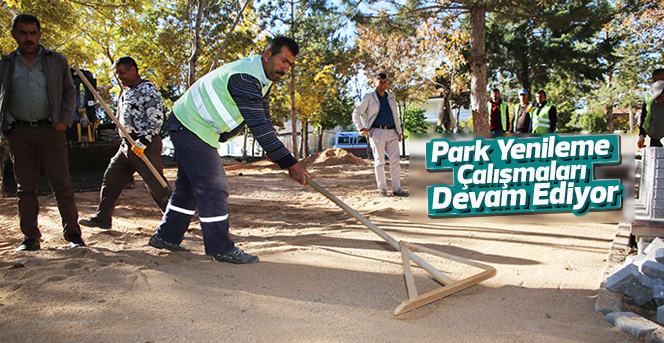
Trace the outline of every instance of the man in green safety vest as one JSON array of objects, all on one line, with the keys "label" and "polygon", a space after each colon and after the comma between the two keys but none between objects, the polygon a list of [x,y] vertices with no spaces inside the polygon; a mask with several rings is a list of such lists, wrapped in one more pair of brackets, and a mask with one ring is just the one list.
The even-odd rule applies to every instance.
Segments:
[{"label": "man in green safety vest", "polygon": [[[637,142],[638,148],[643,148],[645,145],[645,137],[646,135],[650,136],[650,147],[662,147],[662,144],[659,139],[655,138],[650,133],[652,117],[651,110],[653,99],[651,93],[647,93],[644,98],[641,114],[639,118],[639,138]],[[655,69],[652,74],[652,79],[654,83],[664,80],[664,69]],[[652,127],[653,131],[656,131],[654,127]],[[653,134],[657,137],[657,132]]]},{"label": "man in green safety vest", "polygon": [[173,193],[168,204],[161,223],[148,243],[153,247],[173,251],[183,251],[188,250],[181,243],[191,221],[197,210],[203,237],[205,253],[217,261],[239,264],[258,262],[258,257],[243,252],[229,236],[228,182],[218,151],[220,141],[226,141],[248,126],[255,138],[263,148],[270,160],[283,169],[287,169],[292,180],[304,185],[309,174],[278,138],[274,131],[269,111],[271,85],[287,73],[294,63],[299,50],[298,44],[289,37],[275,37],[267,46],[262,54],[229,63],[205,75],[190,87],[174,105],[166,127],[177,154],[178,172]]},{"label": "man in green safety vest", "polygon": [[510,123],[508,109],[508,104],[501,99],[499,90],[496,88],[494,88],[491,93],[491,99],[488,101],[487,106],[489,113],[490,129],[491,133],[500,134],[505,132],[509,132],[510,127]]},{"label": "man in green safety vest", "polygon": [[557,108],[546,101],[546,92],[543,90],[539,90],[536,94],[536,102],[533,107],[531,114],[532,120],[532,133],[541,135],[554,132],[557,124]]}]

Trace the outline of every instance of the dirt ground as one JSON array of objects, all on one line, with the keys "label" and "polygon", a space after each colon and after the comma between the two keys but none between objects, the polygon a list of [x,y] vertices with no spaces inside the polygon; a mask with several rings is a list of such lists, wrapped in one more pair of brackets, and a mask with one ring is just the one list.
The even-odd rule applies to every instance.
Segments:
[{"label": "dirt ground", "polygon": [[[485,224],[481,225],[415,224],[408,222],[408,198],[378,197],[372,167],[368,162],[329,156],[309,162],[308,169],[320,184],[398,240],[402,240],[491,265],[498,270],[495,277],[406,314],[394,317],[393,311],[407,296],[400,255],[370,230],[311,188],[290,181],[286,174],[265,161],[242,165],[225,159],[230,188],[231,235],[243,250],[261,257],[259,264],[233,265],[215,262],[204,254],[200,225],[196,216],[183,242],[192,251],[172,253],[151,248],[147,243],[162,215],[150,198],[139,177],[134,188],[125,190],[118,202],[111,231],[83,227],[83,237],[89,247],[68,250],[59,230],[60,220],[53,196],[41,196],[40,226],[43,234],[42,251],[14,253],[22,238],[18,225],[16,198],[0,198],[0,342],[370,342],[625,342],[633,339],[594,314],[594,304],[615,230],[616,224]],[[421,256],[456,281],[478,272],[457,263],[423,254]],[[76,193],[80,217],[89,217],[97,206],[98,192]],[[420,268],[413,269],[419,294],[441,287]],[[408,189],[408,162],[403,160],[404,188]],[[164,171],[172,185],[175,179],[176,168]]]}]

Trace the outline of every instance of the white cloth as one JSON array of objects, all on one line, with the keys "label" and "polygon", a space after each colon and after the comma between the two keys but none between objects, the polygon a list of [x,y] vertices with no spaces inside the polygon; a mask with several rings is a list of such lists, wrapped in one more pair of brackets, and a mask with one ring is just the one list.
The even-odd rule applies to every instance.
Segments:
[{"label": "white cloth", "polygon": [[377,185],[379,190],[387,190],[387,184],[385,172],[385,155],[386,151],[389,158],[391,178],[391,182],[393,191],[401,190],[400,181],[400,174],[401,172],[398,134],[394,129],[387,129],[371,128],[369,134],[369,139],[374,159],[374,168]]}]

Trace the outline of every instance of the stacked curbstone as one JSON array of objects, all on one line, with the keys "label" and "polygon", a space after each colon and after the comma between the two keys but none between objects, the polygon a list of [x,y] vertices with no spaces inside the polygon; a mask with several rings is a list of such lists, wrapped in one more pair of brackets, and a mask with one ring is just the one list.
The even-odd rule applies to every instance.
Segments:
[{"label": "stacked curbstone", "polygon": [[642,160],[643,166],[639,189],[639,201],[649,219],[664,218],[664,149],[660,148],[650,147],[642,150]]}]

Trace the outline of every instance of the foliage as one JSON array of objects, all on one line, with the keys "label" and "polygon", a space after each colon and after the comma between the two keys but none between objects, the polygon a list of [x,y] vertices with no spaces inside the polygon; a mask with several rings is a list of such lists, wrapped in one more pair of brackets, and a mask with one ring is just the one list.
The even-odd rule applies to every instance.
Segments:
[{"label": "foliage", "polygon": [[[293,34],[300,45],[300,53],[297,57],[296,64],[292,70],[295,72],[296,82],[295,92],[297,117],[317,125],[331,125],[330,120],[343,123],[345,121],[334,116],[330,111],[340,111],[339,114],[346,112],[350,100],[344,90],[346,84],[355,71],[349,64],[347,57],[350,52],[346,44],[346,38],[338,34],[341,24],[332,17],[327,15],[312,15],[301,19]],[[290,117],[290,85],[284,82],[279,82],[272,89],[272,115],[277,122],[282,122],[286,118]]]},{"label": "foliage", "polygon": [[411,133],[427,133],[428,125],[425,118],[424,114],[425,110],[417,107],[410,107],[404,111],[404,138],[408,138]]},{"label": "foliage", "polygon": [[[121,92],[118,84],[113,78],[112,63],[121,56],[130,55],[136,60],[142,77],[149,79],[159,87],[171,102],[186,90],[187,60],[190,51],[188,35],[182,33],[190,31],[192,14],[188,1],[182,0],[173,1],[167,0],[150,1],[144,0],[83,0],[79,1],[18,0],[0,5],[0,23],[2,31],[0,38],[0,56],[15,50],[15,44],[8,31],[12,17],[19,13],[31,13],[38,17],[42,25],[42,45],[64,54],[70,62],[92,71],[97,77],[101,95],[110,106],[114,104],[113,98]],[[206,9],[203,25],[202,50],[199,64],[206,73],[217,48],[234,18],[233,14],[240,4],[232,1],[211,3]],[[233,33],[229,47],[222,56],[223,61],[231,61],[260,50],[262,46],[255,44],[256,30],[251,21],[255,16],[251,7],[246,13],[246,18]]]},{"label": "foliage", "polygon": [[583,131],[594,132],[605,132],[606,128],[606,115],[602,109],[588,112],[581,115],[579,119],[579,126]]},{"label": "foliage", "polygon": [[391,29],[389,25],[384,25],[384,21],[389,19],[384,18],[380,21],[372,21],[365,24],[358,25],[358,38],[356,42],[359,55],[356,61],[357,65],[371,76],[369,80],[373,83],[376,74],[382,72],[387,74],[390,88],[394,93],[398,103],[402,106],[401,112],[412,104],[425,101],[436,89],[430,79],[432,75],[427,75],[421,71],[426,68],[429,61],[428,56],[420,47],[416,38],[400,31]]},{"label": "foliage", "polygon": [[503,72],[517,79],[522,87],[533,93],[532,86],[543,86],[549,81],[549,77],[553,70],[565,74],[573,80],[600,81],[612,62],[617,59],[613,53],[618,39],[600,34],[603,27],[612,19],[616,12],[607,0],[575,0],[554,2],[540,6],[534,13],[535,17],[512,18],[500,15],[492,15],[487,30],[487,52],[490,69],[494,75],[498,72]]},{"label": "foliage", "polygon": [[312,124],[319,127],[323,130],[329,130],[339,126],[346,128],[352,124],[352,120],[351,116],[354,109],[354,103],[353,98],[349,96],[345,90],[336,93],[335,97],[324,102],[312,121]]}]

